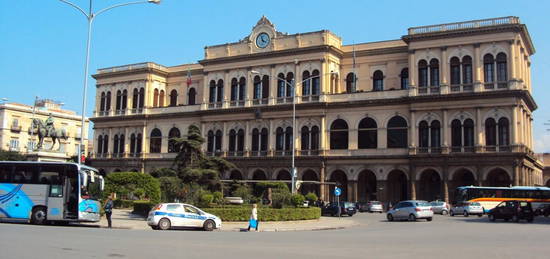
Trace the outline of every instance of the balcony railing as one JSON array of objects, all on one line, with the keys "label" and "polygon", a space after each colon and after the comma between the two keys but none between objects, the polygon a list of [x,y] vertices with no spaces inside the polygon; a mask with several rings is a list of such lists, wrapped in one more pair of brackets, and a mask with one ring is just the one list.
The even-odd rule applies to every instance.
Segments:
[{"label": "balcony railing", "polygon": [[440,92],[440,87],[438,86],[432,86],[428,87],[426,86],[422,86],[418,88],[418,94],[439,94]]},{"label": "balcony railing", "polygon": [[290,156],[292,155],[292,151],[290,150],[276,150],[275,152],[275,156]]},{"label": "balcony railing", "polygon": [[450,88],[451,92],[472,92],[473,90],[473,84],[459,84],[457,85],[451,85]]},{"label": "balcony railing", "polygon": [[318,95],[311,95],[307,96],[302,96],[301,99],[302,102],[318,102],[320,98],[320,96]]},{"label": "balcony railing", "polygon": [[230,105],[231,107],[240,106],[245,106],[245,101],[243,100],[232,100],[231,102],[230,100]]},{"label": "balcony railing", "polygon": [[20,132],[22,128],[22,126],[18,125],[12,125],[10,128],[11,131],[14,132]]},{"label": "balcony railing", "polygon": [[319,155],[319,150],[299,150],[298,153],[301,156],[315,156]]},{"label": "balcony railing", "polygon": [[228,151],[227,154],[228,157],[243,157],[245,153],[244,151]]},{"label": "balcony railing", "polygon": [[98,74],[109,73],[122,71],[126,71],[139,69],[146,68],[152,68],[162,70],[167,70],[167,68],[161,65],[154,63],[150,62],[146,62],[144,63],[140,63],[121,66],[106,68],[96,70]]},{"label": "balcony railing", "polygon": [[429,33],[441,32],[475,28],[496,26],[500,25],[511,24],[519,24],[519,18],[514,16],[510,16],[506,17],[503,17],[487,19],[467,21],[461,22],[433,25],[417,27],[413,27],[408,29],[408,34],[411,35]]},{"label": "balcony railing", "polygon": [[277,97],[277,102],[278,104],[283,103],[292,103],[293,99],[293,97]]},{"label": "balcony railing", "polygon": [[253,99],[253,105],[263,105],[268,104],[268,98],[264,98],[260,99]]},{"label": "balcony railing", "polygon": [[417,147],[418,153],[428,154],[426,153],[437,154],[441,154],[442,152],[442,148],[440,147],[419,147],[418,149]]},{"label": "balcony railing", "polygon": [[472,146],[453,146],[455,147],[451,147],[451,152],[456,153],[470,153],[474,152],[475,148]]},{"label": "balcony railing", "polygon": [[212,102],[208,104],[208,108],[221,108],[222,106],[222,102]]},{"label": "balcony railing", "polygon": [[264,150],[265,151],[250,151],[250,156],[253,157],[261,157],[266,156],[268,155],[268,151]]},{"label": "balcony railing", "polygon": [[512,150],[511,146],[507,145],[500,146],[496,145],[498,146],[485,146],[484,148],[484,152],[511,152]]}]

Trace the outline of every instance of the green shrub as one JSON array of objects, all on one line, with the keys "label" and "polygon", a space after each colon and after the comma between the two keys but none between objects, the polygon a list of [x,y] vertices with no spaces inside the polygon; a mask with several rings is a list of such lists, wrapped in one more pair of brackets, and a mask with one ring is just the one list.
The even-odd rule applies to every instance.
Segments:
[{"label": "green shrub", "polygon": [[150,201],[140,200],[138,201],[134,201],[133,204],[133,214],[139,214],[137,215],[147,216],[148,212],[157,204],[155,203]]},{"label": "green shrub", "polygon": [[282,208],[286,205],[290,205],[291,195],[290,191],[288,189],[273,189],[272,192],[272,204],[273,208]]},{"label": "green shrub", "polygon": [[[259,221],[283,221],[304,220],[319,219],[321,215],[321,209],[316,207],[312,207],[310,208],[285,208],[281,209],[267,208],[258,208],[258,217]],[[237,208],[233,207],[229,208],[205,208],[204,211],[219,217],[224,221],[248,221],[251,213],[251,208],[247,206],[245,207]]]},{"label": "green shrub", "polygon": [[182,189],[182,182],[178,177],[170,176],[163,176],[158,178],[160,184],[161,190],[161,200],[164,202],[173,202],[178,198],[179,194],[179,193]]},{"label": "green shrub", "polygon": [[304,200],[305,202],[305,197],[301,194],[293,194],[291,197],[291,204],[296,207],[298,207],[303,206]]},{"label": "green shrub", "polygon": [[[148,199],[154,202],[160,202],[160,185],[158,180],[148,174],[144,174],[136,172],[114,172],[107,175],[105,182],[105,189],[104,194],[109,195],[112,193],[116,193],[122,197],[134,195],[137,196],[136,194],[142,194],[143,198]],[[141,189],[142,191],[138,190]]]},{"label": "green shrub", "polygon": [[220,192],[218,191],[213,193],[213,202],[217,204],[222,204],[224,201],[223,194]]},{"label": "green shrub", "polygon": [[113,200],[113,204],[114,208],[132,208],[133,206],[133,201],[131,200],[115,199],[117,200]]},{"label": "green shrub", "polygon": [[314,202],[318,200],[318,196],[314,193],[312,192],[310,192],[305,195],[305,199],[308,200],[310,205],[314,204]]},{"label": "green shrub", "polygon": [[241,185],[237,187],[236,187],[234,191],[232,192],[232,196],[236,197],[240,197],[246,202],[248,202],[252,197],[252,191],[250,186],[245,185]]},{"label": "green shrub", "polygon": [[212,203],[213,199],[214,198],[212,194],[206,193],[205,193],[201,195],[199,201],[199,206],[202,207],[207,207]]}]

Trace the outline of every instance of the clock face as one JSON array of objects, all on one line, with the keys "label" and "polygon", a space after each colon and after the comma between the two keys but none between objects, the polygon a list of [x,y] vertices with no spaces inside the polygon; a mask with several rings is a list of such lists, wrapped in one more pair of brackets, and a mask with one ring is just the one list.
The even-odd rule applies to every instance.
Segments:
[{"label": "clock face", "polygon": [[270,38],[268,34],[266,33],[261,33],[257,36],[256,41],[256,45],[260,48],[264,48],[268,46],[270,42]]}]

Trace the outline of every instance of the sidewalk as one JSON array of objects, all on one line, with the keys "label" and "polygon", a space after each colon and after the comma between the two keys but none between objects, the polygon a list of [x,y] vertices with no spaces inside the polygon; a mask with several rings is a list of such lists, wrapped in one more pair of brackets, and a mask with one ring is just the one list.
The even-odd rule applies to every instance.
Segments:
[{"label": "sidewalk", "polygon": [[[264,232],[291,231],[309,231],[326,230],[343,229],[360,225],[352,219],[354,218],[346,217],[339,218],[335,217],[322,217],[317,220],[289,221],[267,222],[260,221],[259,227],[259,231]],[[146,224],[146,219],[140,216],[132,214],[130,210],[120,209],[113,210],[112,218],[113,228],[120,229],[132,229],[147,230],[152,229]],[[248,222],[222,222],[222,227],[220,231],[231,231],[236,232],[241,231],[245,231],[248,225]],[[84,223],[84,224],[103,228],[107,228],[107,221],[105,217],[103,217],[99,223]]]}]

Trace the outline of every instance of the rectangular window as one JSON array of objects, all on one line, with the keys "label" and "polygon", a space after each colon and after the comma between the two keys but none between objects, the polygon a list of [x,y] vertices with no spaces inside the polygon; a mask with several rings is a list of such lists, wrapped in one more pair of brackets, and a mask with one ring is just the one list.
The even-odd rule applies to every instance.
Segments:
[{"label": "rectangular window", "polygon": [[13,167],[14,166],[3,164],[5,165],[0,165],[0,183],[7,183],[11,182],[11,175]]},{"label": "rectangular window", "polygon": [[13,179],[13,183],[26,184],[34,184],[38,183],[38,171],[36,166],[28,165],[16,165],[14,171]]},{"label": "rectangular window", "polygon": [[19,140],[17,139],[11,139],[10,142],[10,150],[13,151],[18,151],[19,149]]}]

